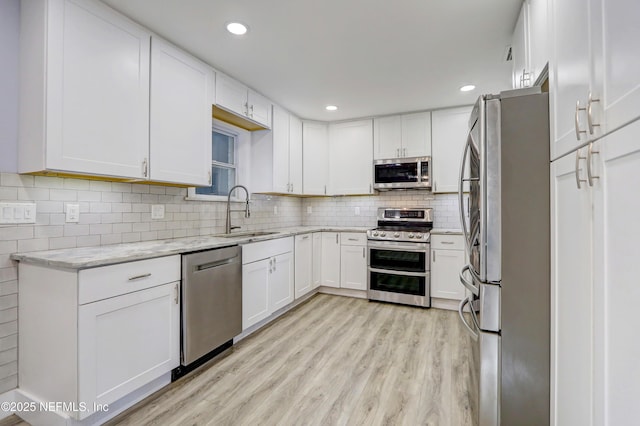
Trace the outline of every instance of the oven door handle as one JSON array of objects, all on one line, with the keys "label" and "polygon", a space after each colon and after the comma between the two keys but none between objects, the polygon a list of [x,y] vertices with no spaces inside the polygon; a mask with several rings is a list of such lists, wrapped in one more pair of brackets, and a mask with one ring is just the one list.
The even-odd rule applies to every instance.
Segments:
[{"label": "oven door handle", "polygon": [[369,267],[369,272],[384,273],[382,274],[393,275],[407,276],[416,277],[424,277],[428,275],[430,271],[420,272],[410,272],[394,270],[374,268]]},{"label": "oven door handle", "polygon": [[367,246],[369,250],[372,249],[394,251],[399,251],[420,253],[421,252],[426,253],[429,248],[429,243],[412,243],[404,245],[379,244],[369,242]]},{"label": "oven door handle", "polygon": [[[464,287],[465,287],[475,295],[479,296],[480,291],[479,286],[474,285],[473,281],[475,281],[473,272],[470,264],[466,264],[461,270],[459,274],[459,278]],[[468,281],[464,274],[468,271],[471,274],[472,282]]]},{"label": "oven door handle", "polygon": [[[459,305],[458,310],[459,316],[461,321],[473,339],[477,341],[479,337],[479,335],[466,320],[463,312],[466,305],[471,303],[471,298],[474,296],[469,296],[461,301]],[[471,304],[470,308],[473,313],[473,307]],[[474,326],[476,325],[476,321],[474,319]],[[475,329],[478,330],[478,328]]]}]

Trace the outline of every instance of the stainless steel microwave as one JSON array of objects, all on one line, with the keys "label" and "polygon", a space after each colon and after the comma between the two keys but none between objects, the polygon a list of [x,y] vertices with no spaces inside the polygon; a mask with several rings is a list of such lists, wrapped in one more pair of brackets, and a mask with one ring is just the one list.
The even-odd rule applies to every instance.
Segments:
[{"label": "stainless steel microwave", "polygon": [[431,157],[426,156],[424,157],[417,157],[377,160],[373,162],[374,188],[381,191],[385,190],[400,189],[427,189],[431,188]]}]

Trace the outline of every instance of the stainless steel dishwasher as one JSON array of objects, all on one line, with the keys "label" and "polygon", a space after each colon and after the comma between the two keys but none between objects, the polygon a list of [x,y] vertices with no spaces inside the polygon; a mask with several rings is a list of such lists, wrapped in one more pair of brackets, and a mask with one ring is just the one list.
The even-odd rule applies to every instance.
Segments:
[{"label": "stainless steel dishwasher", "polygon": [[233,338],[242,332],[242,270],[241,247],[234,246],[182,255],[182,283],[181,332],[182,345],[181,350],[181,366],[174,370],[174,380],[207,361],[233,344]]}]

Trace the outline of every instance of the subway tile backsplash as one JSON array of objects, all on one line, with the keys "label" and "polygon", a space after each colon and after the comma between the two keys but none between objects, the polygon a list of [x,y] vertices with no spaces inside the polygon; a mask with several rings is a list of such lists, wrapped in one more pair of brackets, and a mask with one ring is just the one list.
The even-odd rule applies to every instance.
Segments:
[{"label": "subway tile backsplash", "polygon": [[[226,202],[185,201],[187,190],[183,188],[53,177],[20,175],[11,173],[0,173],[0,202],[35,202],[37,207],[36,224],[0,225],[0,394],[17,386],[18,281],[17,263],[10,260],[10,253],[77,247],[94,246],[224,233],[226,218]],[[417,206],[434,208],[434,226],[438,228],[459,228],[457,196],[452,194],[437,195],[424,191],[394,191],[372,196],[309,198],[270,196],[255,194],[251,197],[251,217],[246,220],[241,212],[232,213],[233,224],[242,226],[242,230],[258,230],[305,225],[318,226],[375,226],[377,208],[387,206]],[[65,207],[67,203],[80,204],[80,222],[76,223],[65,223]],[[151,219],[152,204],[164,204],[166,217],[160,220]],[[232,209],[244,209],[244,203],[233,203]],[[359,214],[354,214],[357,206]]]}]

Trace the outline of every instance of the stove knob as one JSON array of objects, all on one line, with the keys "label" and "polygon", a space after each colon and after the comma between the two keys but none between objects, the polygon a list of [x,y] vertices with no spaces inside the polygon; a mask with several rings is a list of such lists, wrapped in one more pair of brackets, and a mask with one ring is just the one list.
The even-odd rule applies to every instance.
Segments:
[{"label": "stove knob", "polygon": [[414,234],[412,233],[411,232],[408,236],[408,238],[413,239],[414,238]]},{"label": "stove knob", "polygon": [[386,233],[385,232],[381,232],[380,235],[381,237],[385,237],[386,235]]},{"label": "stove knob", "polygon": [[401,237],[400,236],[400,233],[396,232],[395,234],[394,232],[394,237],[397,238]]},{"label": "stove knob", "polygon": [[372,235],[375,237],[376,237],[380,234],[376,231],[374,231]]},{"label": "stove knob", "polygon": [[421,233],[417,233],[416,235],[415,233],[415,238],[419,239],[423,239],[421,238],[423,237]]}]

